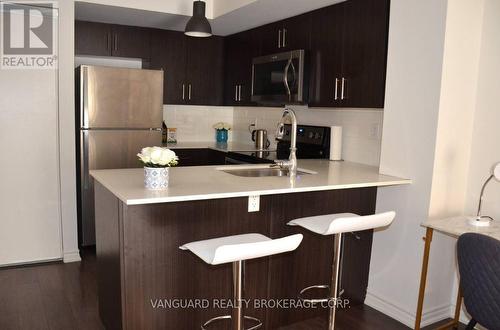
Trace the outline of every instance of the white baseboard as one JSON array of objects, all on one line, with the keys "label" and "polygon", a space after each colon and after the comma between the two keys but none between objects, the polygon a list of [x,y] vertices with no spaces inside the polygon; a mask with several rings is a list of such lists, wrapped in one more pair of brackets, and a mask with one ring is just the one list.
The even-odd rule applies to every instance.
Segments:
[{"label": "white baseboard", "polygon": [[[411,328],[414,327],[416,311],[408,311],[401,308],[388,301],[388,300],[368,292],[365,300],[365,304],[402,323]],[[443,305],[423,312],[421,326],[426,326],[442,320],[451,317],[453,308],[452,304]]]},{"label": "white baseboard", "polygon": [[[466,311],[464,306],[462,303],[460,317],[459,316],[459,321],[464,324],[468,324],[470,322],[471,318]],[[455,312],[455,308],[456,304],[454,304],[451,307],[451,311],[453,315]]]},{"label": "white baseboard", "polygon": [[422,320],[421,324],[423,327],[443,320],[449,318],[453,318],[454,312],[453,305],[449,304],[441,306],[439,306],[434,308],[430,310],[424,311],[422,316]]},{"label": "white baseboard", "polygon": [[77,262],[81,261],[81,259],[78,249],[77,251],[67,252],[64,253],[63,257],[63,261],[64,263]]}]

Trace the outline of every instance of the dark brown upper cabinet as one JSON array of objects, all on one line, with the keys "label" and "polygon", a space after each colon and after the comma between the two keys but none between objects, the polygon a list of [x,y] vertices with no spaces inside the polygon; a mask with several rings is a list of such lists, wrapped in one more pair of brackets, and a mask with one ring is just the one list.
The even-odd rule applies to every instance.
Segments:
[{"label": "dark brown upper cabinet", "polygon": [[118,25],[113,25],[112,30],[113,35],[112,36],[113,41],[112,56],[122,57],[141,58],[147,60],[149,60],[151,56],[151,33],[149,29],[138,27]]},{"label": "dark brown upper cabinet", "polygon": [[183,33],[175,31],[159,30],[153,30],[151,40],[151,61],[150,65],[152,69],[164,69],[164,104],[181,104],[185,103],[186,95],[186,83],[185,79],[186,69],[186,45],[185,47],[186,38]]},{"label": "dark brown upper cabinet", "polygon": [[350,0],[345,3],[345,18],[344,39],[343,77],[345,81],[343,106],[348,107],[375,108],[384,108],[386,70],[389,18],[389,0]]},{"label": "dark brown upper cabinet", "polygon": [[310,98],[309,106],[338,107],[383,108],[384,104],[387,48],[389,7],[389,0],[351,0],[318,10],[312,13],[311,42],[310,58],[311,62]]},{"label": "dark brown upper cabinet", "polygon": [[320,9],[312,12],[311,16],[314,23],[311,28],[311,48],[309,53],[310,73],[310,77],[309,106],[326,106],[330,107],[341,106],[341,88],[343,49],[344,11],[344,2],[340,4]]},{"label": "dark brown upper cabinet", "polygon": [[282,21],[283,30],[282,43],[282,47],[279,49],[284,51],[291,50],[301,49],[310,50],[310,31],[312,22],[310,13],[304,14],[289,18]]},{"label": "dark brown upper cabinet", "polygon": [[311,20],[311,15],[308,13],[301,15],[266,25],[257,29],[262,42],[261,55],[265,55],[298,49],[308,49],[309,47]]},{"label": "dark brown upper cabinet", "polygon": [[283,33],[283,28],[282,21],[269,24],[260,27],[256,29],[261,41],[261,51],[259,55],[267,55],[281,52],[282,48],[283,41],[282,37]]},{"label": "dark brown upper cabinet", "polygon": [[75,53],[78,55],[111,56],[112,44],[111,25],[107,24],[82,21],[75,21]]},{"label": "dark brown upper cabinet", "polygon": [[223,86],[224,42],[222,37],[214,36],[207,38],[195,38],[186,36],[181,32],[162,30],[154,30],[152,34],[151,57],[150,68],[155,69],[164,69],[164,104],[173,104],[216,105],[222,105]]},{"label": "dark brown upper cabinet", "polygon": [[149,61],[151,53],[151,47],[150,30],[145,28],[81,21],[75,21],[75,53],[79,55],[110,56],[140,58]]},{"label": "dark brown upper cabinet", "polygon": [[257,30],[251,30],[239,33],[225,38],[225,57],[224,100],[224,104],[236,106],[241,105],[254,105],[251,101],[252,75],[252,59],[260,54],[260,38]]},{"label": "dark brown upper cabinet", "polygon": [[188,104],[203,105],[222,105],[223,90],[224,42],[223,37],[215,36],[207,38],[187,37],[187,60],[186,73],[187,91],[186,100]]}]

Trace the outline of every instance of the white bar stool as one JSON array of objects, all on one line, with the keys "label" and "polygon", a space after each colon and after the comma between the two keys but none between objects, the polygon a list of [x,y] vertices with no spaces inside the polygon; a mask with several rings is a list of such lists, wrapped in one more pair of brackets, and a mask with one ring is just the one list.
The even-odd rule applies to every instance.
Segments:
[{"label": "white bar stool", "polygon": [[214,322],[228,319],[232,320],[232,330],[244,330],[244,321],[248,320],[252,321],[256,324],[246,330],[253,330],[258,329],[262,326],[262,322],[256,318],[247,316],[243,316],[242,300],[243,296],[243,290],[242,281],[244,269],[244,260],[253,259],[287,252],[295,250],[301,243],[303,236],[302,234],[297,234],[277,239],[272,239],[260,234],[252,233],[225,237],[193,242],[181,246],[180,249],[185,250],[189,250],[208,264],[215,265],[233,262],[233,295],[235,303],[232,314],[213,318],[205,322],[200,328],[206,330],[209,325]]},{"label": "white bar stool", "polygon": [[[396,216],[394,211],[365,216],[360,216],[350,213],[333,214],[301,218],[290,221],[287,225],[296,226],[300,226],[308,230],[321,235],[335,235],[334,244],[334,256],[332,270],[332,278],[331,285],[316,285],[305,288],[299,292],[299,299],[313,303],[325,302],[333,300],[334,306],[330,306],[329,323],[328,330],[333,330],[335,326],[335,319],[338,294],[338,285],[341,260],[341,246],[343,233],[373,229],[390,225]],[[302,296],[309,290],[318,288],[325,289],[329,288],[331,297],[324,299],[306,299]]]}]

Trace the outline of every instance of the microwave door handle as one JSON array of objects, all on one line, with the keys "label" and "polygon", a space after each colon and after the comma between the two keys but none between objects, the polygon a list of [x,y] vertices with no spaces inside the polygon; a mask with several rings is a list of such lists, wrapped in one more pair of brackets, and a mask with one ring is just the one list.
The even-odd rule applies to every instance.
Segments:
[{"label": "microwave door handle", "polygon": [[293,77],[293,81],[291,85],[293,89],[296,86],[297,80],[296,70],[292,60],[290,58],[290,65],[292,69]]},{"label": "microwave door handle", "polygon": [[284,75],[283,80],[285,87],[286,88],[288,97],[289,97],[289,102],[291,99],[291,92],[288,80],[288,71],[292,62],[292,58],[290,56],[290,58],[287,63],[287,64],[284,69]]}]

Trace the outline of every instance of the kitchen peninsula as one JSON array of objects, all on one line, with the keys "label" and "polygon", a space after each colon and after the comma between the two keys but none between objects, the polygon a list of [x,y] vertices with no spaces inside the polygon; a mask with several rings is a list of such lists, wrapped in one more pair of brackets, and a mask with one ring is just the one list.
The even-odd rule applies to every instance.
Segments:
[{"label": "kitchen peninsula", "polygon": [[[298,228],[286,226],[287,222],[294,218],[324,214],[350,212],[365,215],[375,213],[377,187],[406,184],[411,181],[379,174],[378,168],[349,162],[332,162],[325,160],[299,160],[299,172],[303,169],[308,170],[294,179],[287,177],[247,177],[230,174],[231,170],[246,168],[261,168],[269,165],[209,166],[172,168],[170,172],[170,187],[164,191],[149,191],[143,188],[143,169],[94,170],[90,172],[96,181],[95,190],[99,304],[102,321],[108,329],[164,328],[181,329],[196,329],[207,319],[228,312],[214,307],[190,309],[154,308],[152,303],[158,299],[231,299],[231,265],[209,266],[201,262],[193,255],[178,249],[183,243],[228,235],[258,233],[275,238],[299,232],[305,236],[298,250],[291,253],[249,261],[246,270],[246,299],[295,299],[300,290],[310,285],[329,283],[333,253],[333,239],[309,233]],[[366,231],[345,236],[343,244],[343,266],[341,287],[344,291],[342,298],[349,298],[352,304],[363,302],[366,294],[373,231]],[[266,329],[273,329],[303,320],[327,315],[328,311],[320,308],[300,309],[254,309],[250,303],[247,313],[262,320]],[[248,212],[248,196],[260,196],[260,209],[256,212]]]}]

